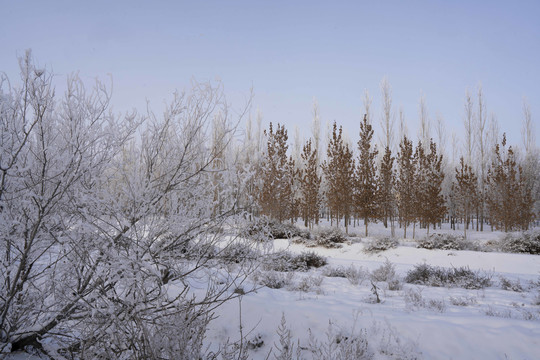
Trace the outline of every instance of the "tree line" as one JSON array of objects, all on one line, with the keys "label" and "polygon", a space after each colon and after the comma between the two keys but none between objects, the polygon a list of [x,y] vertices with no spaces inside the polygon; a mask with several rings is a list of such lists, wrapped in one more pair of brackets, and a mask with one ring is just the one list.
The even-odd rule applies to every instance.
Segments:
[{"label": "tree line", "polygon": [[[288,220],[294,222],[301,218],[307,228],[317,224],[320,218],[326,218],[334,225],[348,227],[363,222],[367,237],[369,222],[381,221],[395,235],[396,225],[403,230],[403,236],[407,238],[407,230],[411,228],[414,239],[417,225],[429,232],[431,228],[448,221],[453,229],[462,225],[466,237],[468,229],[476,225],[477,230],[483,230],[484,224],[503,231],[526,230],[538,217],[539,187],[538,169],[540,169],[538,152],[533,143],[529,143],[529,148],[518,158],[514,147],[507,146],[505,133],[489,150],[485,134],[481,133],[483,140],[477,147],[484,162],[472,164],[473,117],[471,96],[466,96],[466,130],[465,153],[456,165],[448,161],[435,140],[424,134],[424,123],[416,145],[406,134],[402,135],[396,153],[391,148],[389,131],[385,135],[386,143],[381,154],[373,139],[374,131],[367,112],[360,123],[359,140],[354,148],[345,137],[342,126],[334,122],[327,140],[326,157],[321,156],[315,140],[310,138],[303,144],[300,156],[296,156],[289,149],[288,131],[280,123],[274,131],[272,122],[263,132],[264,146],[260,146],[258,160],[251,165],[255,171],[253,176],[255,205],[253,212],[282,222]],[[475,117],[483,119],[483,93],[479,89],[479,113]],[[421,115],[425,110],[421,101]],[[388,131],[389,122],[383,123]]]}]

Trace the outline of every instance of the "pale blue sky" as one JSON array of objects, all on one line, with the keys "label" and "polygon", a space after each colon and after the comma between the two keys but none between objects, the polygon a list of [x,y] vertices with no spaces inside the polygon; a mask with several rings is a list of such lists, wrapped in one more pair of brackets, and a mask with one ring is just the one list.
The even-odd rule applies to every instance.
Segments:
[{"label": "pale blue sky", "polygon": [[521,144],[522,98],[528,97],[539,143],[540,92],[540,1],[215,1],[18,1],[0,0],[0,69],[14,79],[18,74],[16,57],[30,47],[39,64],[53,69],[60,84],[70,72],[79,71],[83,79],[105,78],[109,72],[114,78],[113,104],[118,112],[134,107],[144,111],[146,97],[157,114],[161,111],[163,102],[174,90],[188,87],[192,78],[200,81],[221,79],[233,108],[240,108],[252,85],[254,90],[254,110],[259,107],[266,125],[269,121],[285,123],[292,136],[296,124],[307,138],[311,126],[313,97],[318,99],[323,124],[336,120],[356,140],[363,111],[362,99],[365,88],[373,95],[374,118],[379,119],[381,109],[379,83],[385,75],[392,85],[395,110],[402,104],[409,128],[414,135],[418,118],[418,101],[421,93],[425,94],[427,106],[432,120],[440,113],[448,127],[461,132],[465,91],[468,87],[474,92],[478,83],[482,81],[488,111],[496,114],[501,130],[507,132],[512,143]]}]

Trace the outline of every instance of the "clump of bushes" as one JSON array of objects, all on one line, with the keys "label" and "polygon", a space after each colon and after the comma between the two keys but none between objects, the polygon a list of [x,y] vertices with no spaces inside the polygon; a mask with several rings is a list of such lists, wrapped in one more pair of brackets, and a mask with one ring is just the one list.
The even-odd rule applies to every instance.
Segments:
[{"label": "clump of bushes", "polygon": [[405,282],[415,284],[431,286],[461,287],[467,289],[480,289],[491,286],[491,274],[484,273],[479,271],[471,271],[468,267],[452,268],[446,268],[424,264],[417,264],[414,269],[409,271],[405,278]]},{"label": "clump of bushes", "polygon": [[373,270],[371,274],[371,277],[373,281],[382,282],[388,282],[396,278],[396,276],[395,265],[391,263],[387,258],[386,261],[378,268]]},{"label": "clump of bushes", "polygon": [[395,269],[395,265],[386,259],[385,263],[382,264],[379,268],[375,269],[371,272],[371,280],[378,282],[386,282],[388,285],[388,290],[395,291],[402,289],[402,284],[399,278],[396,273]]},{"label": "clump of bushes", "polygon": [[292,224],[288,223],[280,223],[275,220],[263,217],[256,220],[249,224],[243,231],[243,235],[251,239],[258,241],[266,241],[269,239],[289,239],[297,237],[305,239],[309,239],[310,235],[307,230],[303,230]]},{"label": "clump of bushes", "polygon": [[288,273],[284,273],[275,271],[267,271],[265,272],[257,273],[255,277],[255,281],[261,285],[273,289],[279,289],[291,285],[294,275],[292,272]]},{"label": "clump of bushes", "polygon": [[350,266],[346,268],[342,266],[336,267],[328,267],[323,270],[323,275],[329,277],[338,277],[345,278],[353,285],[358,285],[362,284],[365,279],[369,277],[369,271],[363,268],[362,267],[358,268],[351,264]]},{"label": "clump of bushes", "polygon": [[504,252],[517,253],[540,254],[540,229],[535,229],[520,233],[511,233],[507,234],[500,242],[500,249]]},{"label": "clump of bushes", "polygon": [[422,295],[422,289],[414,289],[410,288],[405,291],[404,297],[405,303],[407,308],[411,310],[416,310],[420,308],[426,308],[436,312],[442,313],[446,311],[446,304],[443,300],[431,299],[425,300]]},{"label": "clump of bushes", "polygon": [[287,251],[281,251],[268,256],[265,262],[265,267],[267,270],[271,270],[283,272],[296,271],[306,271],[311,268],[318,268],[327,264],[327,259],[319,255],[312,251],[308,252],[303,252],[300,254],[295,255]]},{"label": "clump of bushes", "polygon": [[519,280],[520,279],[513,281],[504,277],[505,276],[500,276],[500,284],[502,289],[505,290],[517,292],[523,292],[524,290]]},{"label": "clump of bushes", "polygon": [[430,237],[424,238],[419,240],[417,246],[419,248],[431,249],[452,250],[478,250],[479,247],[468,241],[461,235],[448,234],[444,233],[443,234],[435,233],[428,236]]},{"label": "clump of bushes", "polygon": [[338,248],[342,247],[341,243],[342,244],[346,242],[347,238],[345,234],[338,228],[322,228],[315,232],[314,239],[310,241],[307,245],[310,246],[319,246],[327,248]]},{"label": "clump of bushes", "polygon": [[390,237],[381,237],[383,238],[378,238],[370,240],[365,246],[363,250],[366,253],[370,254],[377,253],[391,249],[397,247],[399,243],[397,239]]},{"label": "clump of bushes", "polygon": [[260,253],[254,249],[248,244],[240,242],[235,242],[230,244],[229,244],[215,253],[216,257],[226,263],[241,263],[247,260],[256,260],[260,255]]}]

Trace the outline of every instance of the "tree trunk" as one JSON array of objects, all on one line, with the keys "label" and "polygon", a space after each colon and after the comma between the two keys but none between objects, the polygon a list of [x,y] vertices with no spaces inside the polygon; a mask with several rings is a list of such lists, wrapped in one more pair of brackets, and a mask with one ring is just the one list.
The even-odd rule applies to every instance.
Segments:
[{"label": "tree trunk", "polygon": [[365,227],[365,236],[368,237],[368,219],[366,218],[364,219]]}]

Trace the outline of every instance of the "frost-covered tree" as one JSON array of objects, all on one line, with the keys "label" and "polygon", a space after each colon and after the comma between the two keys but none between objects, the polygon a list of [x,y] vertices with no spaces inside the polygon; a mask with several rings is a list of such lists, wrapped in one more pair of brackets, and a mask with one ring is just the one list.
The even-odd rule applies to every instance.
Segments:
[{"label": "frost-covered tree", "polygon": [[479,193],[478,197],[477,216],[477,230],[483,231],[485,207],[485,182],[488,163],[487,158],[488,141],[487,124],[487,115],[485,102],[481,83],[478,87],[478,110],[475,118],[477,146],[478,150],[477,162],[478,176],[478,189]]},{"label": "frost-covered tree", "polygon": [[[89,91],[77,76],[69,76],[65,98],[56,100],[50,72],[35,67],[29,52],[21,61],[21,85],[12,88],[7,80],[0,86],[0,254],[0,353],[15,351],[30,346],[58,357],[90,358],[191,359],[203,356],[202,340],[215,308],[235,295],[230,287],[240,285],[245,274],[243,265],[225,275],[215,264],[215,258],[229,247],[224,229],[233,229],[237,219],[240,185],[220,187],[217,207],[213,173],[221,171],[224,184],[237,179],[224,162],[216,162],[219,149],[212,147],[211,126],[215,114],[227,114],[221,88],[205,84],[195,84],[190,92],[177,94],[162,116],[116,118],[108,109],[110,97],[109,89],[99,82]],[[203,274],[208,281],[202,288],[199,279]],[[229,125],[224,132],[234,131]],[[137,130],[142,123],[144,131]]]}]

